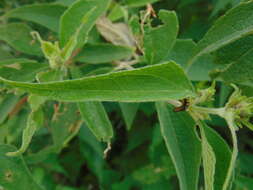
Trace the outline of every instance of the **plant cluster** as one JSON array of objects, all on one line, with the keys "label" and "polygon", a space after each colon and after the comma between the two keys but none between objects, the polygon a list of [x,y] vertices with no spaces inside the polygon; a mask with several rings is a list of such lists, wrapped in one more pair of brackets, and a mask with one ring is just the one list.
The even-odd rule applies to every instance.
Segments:
[{"label": "plant cluster", "polygon": [[89,190],[102,189],[106,190],[165,189],[195,190],[199,189],[212,190],[250,190],[253,186],[252,136],[253,125],[251,120],[253,115],[252,81],[253,77],[253,0],[243,1],[227,0],[221,1],[195,0],[170,1],[148,0],[62,0],[52,1],[14,0],[0,2],[0,160],[0,190]]}]

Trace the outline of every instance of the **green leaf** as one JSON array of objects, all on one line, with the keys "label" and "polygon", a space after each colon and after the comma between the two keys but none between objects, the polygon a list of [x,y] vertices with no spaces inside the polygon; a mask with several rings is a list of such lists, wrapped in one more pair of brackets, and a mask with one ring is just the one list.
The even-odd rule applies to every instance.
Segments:
[{"label": "green leaf", "polygon": [[103,158],[103,148],[102,143],[97,140],[97,139],[92,133],[86,126],[82,126],[81,128],[78,136],[80,141],[80,151],[83,156],[87,162],[87,164],[90,170],[92,170],[97,176],[100,181],[103,175],[105,161]]},{"label": "green leaf", "polygon": [[25,24],[21,23],[10,23],[12,24],[1,25],[0,28],[0,40],[4,41],[5,42],[18,51],[31,55],[36,55],[41,56],[42,54],[41,49],[40,51],[40,46],[38,43],[34,42],[32,37],[30,33],[32,30],[30,27]]},{"label": "green leaf", "polygon": [[206,137],[209,143],[212,147],[215,154],[216,160],[215,170],[214,183],[214,190],[221,190],[226,178],[227,173],[230,163],[231,155],[231,151],[228,145],[222,137],[214,130],[206,125],[203,128],[205,132]]},{"label": "green leaf", "polygon": [[31,141],[33,136],[35,133],[38,126],[38,119],[40,123],[40,110],[35,110],[37,111],[32,111],[28,117],[27,121],[27,125],[23,132],[22,139],[22,144],[18,151],[12,152],[8,152],[7,155],[12,157],[13,156],[18,156],[24,153],[28,147]]},{"label": "green leaf", "polygon": [[197,189],[201,156],[201,145],[199,140],[196,134],[195,127],[195,123],[191,117],[185,112],[173,112],[172,107],[168,103],[162,102],[157,102],[156,106],[158,113],[159,120],[161,127],[161,132],[166,144],[169,153],[171,157],[175,167],[180,184],[180,190],[195,190]]},{"label": "green leaf", "polygon": [[82,118],[87,126],[97,138],[98,140],[106,142],[110,142],[110,141],[113,136],[113,128],[105,110],[101,102],[79,102],[78,105]]},{"label": "green leaf", "polygon": [[33,190],[40,190],[45,189],[36,184],[36,183],[32,177],[22,157],[23,156],[13,157],[7,157],[5,153],[10,152],[17,150],[13,147],[8,145],[0,145],[0,187],[3,189],[17,189],[17,186],[19,190],[28,190],[26,189]]},{"label": "green leaf", "polygon": [[163,23],[163,25],[155,28],[151,28],[146,30],[145,32],[144,39],[144,46],[145,56],[148,61],[149,64],[156,64],[164,60],[173,46],[175,44],[179,28],[177,16],[175,12],[171,11],[161,10],[159,13],[159,17]]},{"label": "green leaf", "polygon": [[240,39],[221,48],[214,52],[213,51],[214,62],[217,64],[223,65],[230,64],[239,59],[245,54],[253,48],[252,46],[253,40],[253,35],[248,35],[248,36],[240,38]]},{"label": "green leaf", "polygon": [[223,16],[219,18],[209,30],[203,38],[198,44],[198,47],[195,55],[191,61],[191,63],[193,62],[201,55],[212,52],[220,48],[241,38],[253,32],[253,11],[252,13],[253,6],[253,2],[251,1],[247,1],[249,2],[244,2],[235,7],[230,10]]},{"label": "green leaf", "polygon": [[35,133],[37,128],[42,125],[43,121],[43,113],[41,109],[40,108],[44,103],[46,101],[45,97],[36,96],[34,95],[30,95],[30,98],[29,96],[28,101],[32,110],[28,117],[26,127],[23,131],[22,138],[22,142],[21,146],[17,151],[13,152],[8,152],[7,155],[10,156],[19,156],[19,155],[24,153],[28,147],[31,141],[33,136]]},{"label": "green leaf", "polygon": [[28,5],[20,7],[19,7],[8,12],[4,16],[8,18],[15,18],[33,22],[42,25],[55,32],[58,32],[59,28],[59,23],[60,17],[66,9],[65,7],[58,4],[48,4],[44,3],[46,4],[40,4]]},{"label": "green leaf", "polygon": [[53,146],[56,148],[56,151],[59,151],[67,145],[72,138],[76,136],[81,126],[80,115],[76,114],[78,110],[76,105],[74,104],[67,104],[63,103],[65,104],[60,104],[58,105],[58,109],[54,110],[54,114],[49,124],[52,133],[54,144]]},{"label": "green leaf", "polygon": [[132,55],[134,51],[131,48],[123,46],[117,46],[109,44],[102,44],[92,45],[86,44],[83,49],[78,55],[76,58],[76,60],[81,62],[97,64],[98,63],[110,63],[114,61],[118,61],[124,59],[130,58]]},{"label": "green leaf", "polygon": [[158,1],[160,0],[137,0],[139,1],[133,0],[125,0],[125,4],[130,7],[139,7],[144,6],[150,3],[153,3]]},{"label": "green leaf", "polygon": [[218,77],[222,79],[227,82],[234,83],[238,83],[247,85],[251,85],[253,77],[252,72],[253,67],[252,66],[251,62],[253,58],[252,54],[253,50],[252,46],[253,40],[253,35],[249,35],[247,36],[242,38],[230,44],[221,48],[220,49],[213,53],[214,61],[216,63],[220,66],[211,72],[214,77]]},{"label": "green leaf", "polygon": [[253,49],[250,51],[246,53],[248,54],[246,54],[237,61],[230,65],[226,70],[222,72],[220,76],[223,80],[234,83],[249,84],[249,82],[252,87],[253,75],[252,76],[253,69],[252,64],[253,58],[253,54],[252,56],[253,50]]},{"label": "green leaf", "polygon": [[36,80],[37,78],[38,82],[42,83],[45,82],[60,81],[62,80],[62,75],[63,75],[61,70],[46,70],[48,71],[41,72],[36,75]]},{"label": "green leaf", "polygon": [[[35,61],[27,60],[29,61],[23,60],[12,60],[6,60],[4,63],[7,65],[3,67],[0,66],[0,72],[0,76],[10,80],[21,81],[30,81],[34,80],[37,73],[44,70],[48,68],[48,65],[46,64],[39,63]],[[1,64],[1,60],[0,63],[0,65],[2,65]],[[9,63],[13,62],[12,63],[12,64]]]},{"label": "green leaf", "polygon": [[112,9],[111,8],[109,15],[108,13],[108,18],[112,21],[116,21],[122,18],[127,18],[128,14],[126,7],[124,7],[117,3],[115,3]]},{"label": "green leaf", "polygon": [[1,61],[6,59],[10,59],[13,58],[13,57],[10,52],[0,47],[0,59]]},{"label": "green leaf", "polygon": [[193,40],[189,39],[178,39],[166,59],[167,60],[172,60],[179,64],[184,68],[187,70],[187,74],[190,80],[197,81],[205,81],[210,80],[209,73],[209,72],[215,68],[218,66],[214,64],[211,56],[209,55],[204,55],[199,58],[194,64],[188,66],[188,64],[190,60],[194,54],[196,48],[196,44]]},{"label": "green leaf", "polygon": [[237,178],[235,184],[236,182],[236,188],[237,186],[236,190],[249,190],[251,189],[253,185],[253,181],[252,177],[248,177],[241,175],[240,174]]},{"label": "green leaf", "polygon": [[8,94],[3,100],[0,105],[0,124],[3,123],[8,116],[9,112],[10,113],[17,103],[19,99],[19,97],[12,94]]},{"label": "green leaf", "polygon": [[191,39],[177,39],[175,44],[173,48],[171,50],[166,58],[166,60],[172,60],[179,64],[184,68],[186,68],[188,62],[194,54],[194,50],[196,49],[196,43]]},{"label": "green leaf", "polygon": [[241,1],[233,0],[223,0],[221,1],[217,1],[215,2],[213,10],[210,17],[216,16],[220,11],[225,10],[226,10],[229,5],[231,6],[231,4],[233,5],[240,2]]},{"label": "green leaf", "polygon": [[6,59],[0,60],[0,67],[4,66],[13,65],[25,63],[32,63],[36,64],[37,62],[37,61],[24,58],[9,58],[11,59]]},{"label": "green leaf", "polygon": [[123,71],[78,79],[74,80],[58,82],[41,83],[39,84],[16,82],[0,78],[1,81],[7,84],[41,96],[46,96],[52,99],[66,101],[110,101],[133,102],[140,102],[155,101],[173,99],[180,99],[191,96],[194,96],[194,90],[192,85],[180,67],[172,61],[168,63],[160,64],[127,71]]},{"label": "green leaf", "polygon": [[132,124],[137,113],[139,106],[139,104],[137,103],[119,103],[124,119],[127,127],[127,130],[130,130],[132,126]]},{"label": "green leaf", "polygon": [[233,62],[227,66],[223,69],[220,69],[215,71],[217,75],[223,79],[225,81],[232,83],[236,83],[252,85],[253,77],[253,73],[252,75],[253,69],[252,63],[253,59],[253,48],[251,48],[243,55]]},{"label": "green leaf", "polygon": [[72,39],[70,38],[75,38],[77,42],[75,43],[77,43],[73,49],[78,48],[80,48],[87,41],[88,33],[92,28],[95,24],[96,20],[105,12],[109,4],[110,0],[90,0],[92,1],[84,0],[78,0],[70,6],[61,18],[60,25],[60,43],[61,47],[63,47]]},{"label": "green leaf", "polygon": [[75,1],[71,0],[59,0],[55,1],[55,4],[59,4],[67,7],[74,3],[76,1],[74,0]]},{"label": "green leaf", "polygon": [[203,122],[201,122],[199,126],[200,130],[201,138],[202,152],[202,156],[204,172],[205,190],[214,190],[214,177],[215,173],[216,157],[213,149],[211,145],[210,145],[205,133],[204,129],[203,128],[207,125]]}]

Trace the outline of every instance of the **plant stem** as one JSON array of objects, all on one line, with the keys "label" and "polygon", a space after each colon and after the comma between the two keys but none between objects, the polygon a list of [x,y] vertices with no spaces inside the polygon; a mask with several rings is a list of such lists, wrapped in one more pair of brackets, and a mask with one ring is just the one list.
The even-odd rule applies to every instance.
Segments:
[{"label": "plant stem", "polygon": [[175,107],[179,107],[183,105],[183,103],[178,100],[174,100],[170,99],[171,100],[167,100],[167,102]]},{"label": "plant stem", "polygon": [[235,166],[238,153],[237,137],[236,134],[236,126],[234,124],[234,117],[232,112],[226,114],[225,119],[228,124],[231,134],[232,137],[233,149],[231,157],[230,163],[227,174],[225,181],[223,185],[222,190],[227,190],[230,184],[231,179]]},{"label": "plant stem", "polygon": [[225,112],[225,108],[208,108],[196,106],[192,106],[192,109],[202,113],[217,115],[219,115],[219,116],[224,118]]}]

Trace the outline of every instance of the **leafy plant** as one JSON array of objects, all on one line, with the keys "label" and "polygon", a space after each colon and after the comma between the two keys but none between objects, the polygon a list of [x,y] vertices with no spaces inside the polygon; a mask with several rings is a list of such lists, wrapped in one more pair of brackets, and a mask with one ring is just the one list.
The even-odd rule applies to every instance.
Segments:
[{"label": "leafy plant", "polygon": [[[188,190],[203,189],[208,190],[249,189],[253,187],[252,174],[252,138],[249,130],[253,130],[252,117],[253,113],[252,84],[253,74],[252,64],[253,0],[245,1],[239,3],[234,1],[214,2],[194,0],[175,1],[143,0],[139,1],[127,0],[118,1],[106,0],[60,0],[54,1],[1,1],[0,23],[0,114],[0,190],[25,189],[73,190],[98,189],[114,190],[123,189],[173,189]],[[205,16],[201,15],[200,7],[214,7],[205,11]],[[206,23],[205,29],[200,23]],[[169,7],[174,7],[172,12]]]}]

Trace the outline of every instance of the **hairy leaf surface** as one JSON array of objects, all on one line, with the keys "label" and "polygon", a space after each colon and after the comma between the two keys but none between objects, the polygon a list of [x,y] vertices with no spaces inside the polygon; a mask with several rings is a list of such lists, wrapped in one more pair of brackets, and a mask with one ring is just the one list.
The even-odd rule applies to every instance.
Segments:
[{"label": "hairy leaf surface", "polygon": [[83,78],[75,80],[68,80],[60,82],[56,82],[42,83],[38,84],[17,82],[8,80],[1,78],[1,81],[11,86],[19,88],[31,93],[43,96],[46,96],[52,99],[66,101],[112,101],[135,102],[142,102],[175,99],[181,99],[185,97],[193,96],[194,94],[192,85],[181,68],[173,62],[162,64],[126,71],[124,71]]}]

